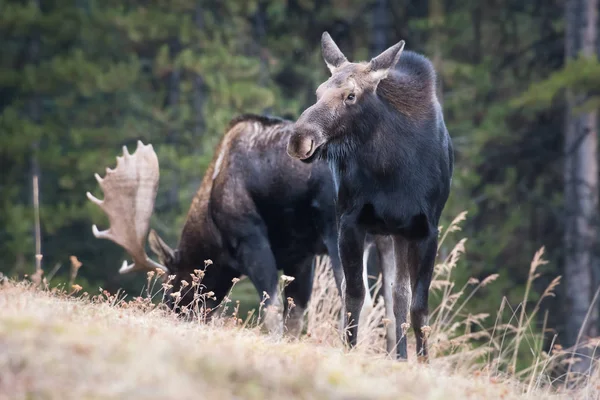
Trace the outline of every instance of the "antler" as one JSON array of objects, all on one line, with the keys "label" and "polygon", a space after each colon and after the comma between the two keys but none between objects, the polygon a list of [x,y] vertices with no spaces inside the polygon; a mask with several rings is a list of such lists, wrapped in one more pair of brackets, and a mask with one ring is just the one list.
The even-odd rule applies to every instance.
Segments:
[{"label": "antler", "polygon": [[151,144],[145,145],[138,140],[136,151],[131,156],[123,145],[123,156],[117,156],[117,169],[106,168],[106,176],[102,179],[97,173],[95,176],[105,196],[104,200],[99,200],[87,191],[88,199],[99,206],[109,218],[110,228],[100,232],[95,224],[92,228],[95,238],[111,240],[125,249],[133,259],[133,263],[129,265],[124,261],[119,273],[123,274],[135,271],[159,269],[168,272],[166,267],[150,259],[145,252],[145,244],[158,187],[159,175],[159,168],[158,159]]}]

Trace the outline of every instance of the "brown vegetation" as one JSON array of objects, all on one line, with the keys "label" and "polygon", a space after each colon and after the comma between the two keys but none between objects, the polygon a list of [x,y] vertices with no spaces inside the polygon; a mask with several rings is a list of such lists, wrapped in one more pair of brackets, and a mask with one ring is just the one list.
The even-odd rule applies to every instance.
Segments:
[{"label": "brown vegetation", "polygon": [[[494,280],[495,275],[481,281],[471,279],[463,288],[454,287],[452,272],[466,246],[462,239],[436,268],[436,276],[432,286],[437,304],[430,321],[431,364],[419,365],[413,357],[406,364],[393,361],[384,355],[383,305],[377,301],[366,325],[361,326],[358,348],[351,352],[344,351],[338,331],[340,302],[326,258],[319,259],[312,300],[308,314],[306,335],[298,341],[265,335],[260,332],[260,322],[251,315],[241,319],[231,302],[224,304],[221,316],[207,323],[200,321],[183,321],[160,305],[153,304],[149,299],[163,290],[151,289],[156,278],[150,275],[148,295],[125,301],[122,295],[103,292],[95,296],[79,293],[77,284],[70,290],[36,288],[32,283],[4,281],[0,290],[0,399],[42,398],[46,399],[95,398],[151,399],[224,398],[394,398],[443,399],[466,398],[557,398],[580,399],[597,398],[600,394],[600,377],[597,372],[589,376],[572,376],[565,384],[572,353],[557,346],[549,355],[542,351],[542,330],[535,328],[533,323],[543,297],[551,296],[560,279],[555,280],[537,303],[527,306],[527,298],[515,308],[501,299],[498,316],[470,315],[466,311],[469,298]],[[544,262],[541,249],[531,262],[529,286],[537,277],[537,270]],[[516,361],[521,352],[530,353],[530,367],[517,368]],[[446,232],[457,231],[462,214]]]}]

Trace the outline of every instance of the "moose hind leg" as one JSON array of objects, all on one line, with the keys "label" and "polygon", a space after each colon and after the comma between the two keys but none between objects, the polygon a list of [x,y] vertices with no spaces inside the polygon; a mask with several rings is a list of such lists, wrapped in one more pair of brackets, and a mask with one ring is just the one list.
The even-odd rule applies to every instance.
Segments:
[{"label": "moose hind leg", "polygon": [[393,293],[393,303],[395,320],[396,342],[396,351],[397,359],[404,361],[407,359],[407,339],[406,335],[408,315],[411,297],[411,291],[409,267],[407,261],[409,242],[404,238],[400,236],[394,236],[394,243],[395,267],[395,281]]},{"label": "moose hind leg", "polygon": [[435,260],[437,252],[437,232],[424,241],[413,245],[411,249],[412,255],[411,269],[412,281],[413,294],[410,311],[411,313],[411,320],[416,339],[416,350],[419,361],[424,362],[428,362],[428,358],[427,337],[428,333],[424,328],[428,325],[429,309],[428,305],[429,289],[435,264]]},{"label": "moose hind leg", "polygon": [[312,290],[314,270],[314,259],[311,257],[298,264],[292,269],[288,269],[284,268],[285,275],[293,277],[295,279],[284,287],[285,298],[284,302],[284,322],[287,335],[298,338],[302,331],[304,314],[309,302]]},{"label": "moose hind leg", "polygon": [[371,294],[370,290],[368,274],[368,269],[369,263],[371,256],[376,249],[374,242],[366,240],[363,252],[363,267],[362,276],[363,282],[365,289],[365,294],[363,303],[360,314],[361,318],[361,321],[359,325],[359,333],[368,328],[369,319],[374,307],[374,301]]},{"label": "moose hind leg", "polygon": [[391,356],[396,350],[397,343],[396,338],[394,307],[394,293],[396,277],[396,269],[393,244],[392,238],[387,236],[380,236],[376,238],[376,244],[379,255],[379,265],[382,275],[382,289],[384,301],[386,324],[385,323],[386,337],[386,351]]},{"label": "moose hind leg", "polygon": [[278,292],[278,274],[275,259],[266,235],[258,232],[246,237],[241,241],[238,254],[240,262],[243,263],[245,272],[254,285],[262,302],[264,301],[263,311],[261,316],[268,331],[273,334],[280,336],[283,332],[282,307],[280,296]]}]

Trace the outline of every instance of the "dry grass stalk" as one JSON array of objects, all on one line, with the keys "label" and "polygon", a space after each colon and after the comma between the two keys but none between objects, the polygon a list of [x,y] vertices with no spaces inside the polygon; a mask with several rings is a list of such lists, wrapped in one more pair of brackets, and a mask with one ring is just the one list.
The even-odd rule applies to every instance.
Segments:
[{"label": "dry grass stalk", "polygon": [[70,274],[69,287],[73,287],[76,277],[80,268],[81,268],[82,264],[78,259],[77,257],[72,255],[73,256],[70,256],[71,267]]}]

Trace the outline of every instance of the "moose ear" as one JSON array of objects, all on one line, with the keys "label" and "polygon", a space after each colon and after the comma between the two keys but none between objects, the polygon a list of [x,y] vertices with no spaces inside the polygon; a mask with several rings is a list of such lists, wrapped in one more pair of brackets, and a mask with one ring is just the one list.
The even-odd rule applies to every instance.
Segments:
[{"label": "moose ear", "polygon": [[154,229],[151,229],[149,233],[148,239],[149,245],[151,249],[156,255],[161,263],[169,268],[172,264],[175,258],[175,254],[174,250],[169,247],[159,236]]},{"label": "moose ear", "polygon": [[396,66],[404,47],[405,43],[402,39],[400,42],[386,50],[370,61],[369,66],[370,76],[377,82],[378,82],[386,78],[390,70]]},{"label": "moose ear", "polygon": [[327,31],[322,34],[322,51],[323,57],[327,66],[332,74],[334,73],[337,68],[348,62],[346,58],[328,33]]}]

